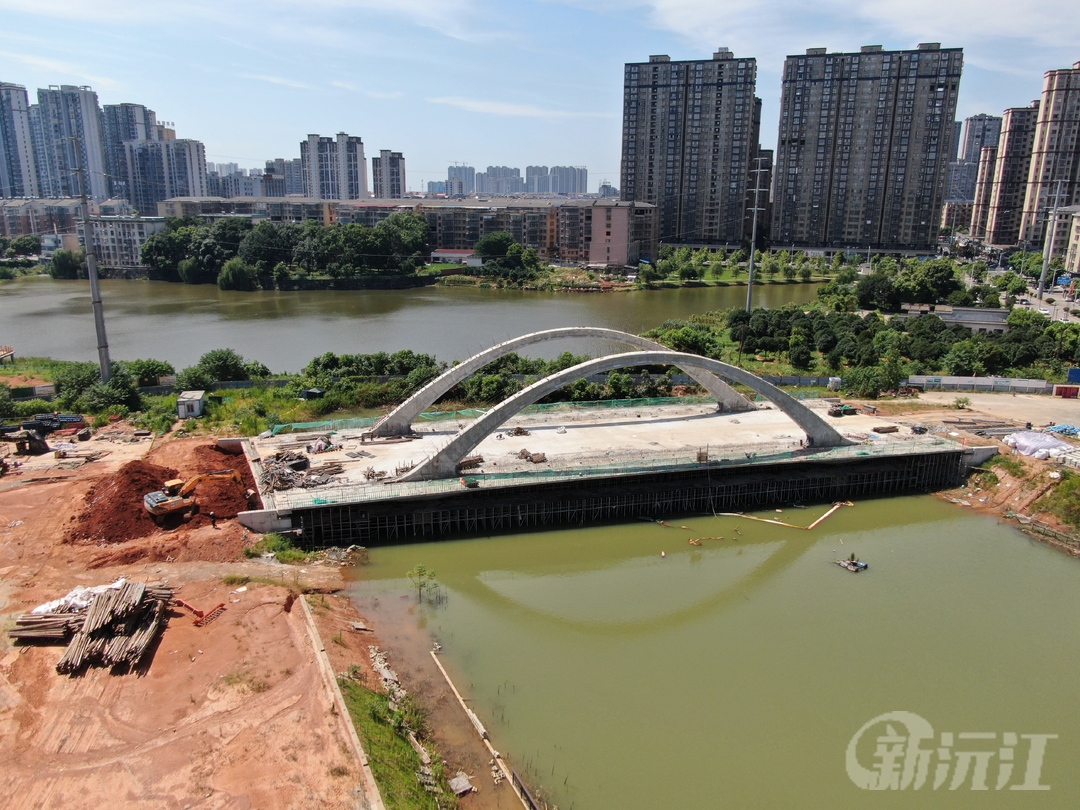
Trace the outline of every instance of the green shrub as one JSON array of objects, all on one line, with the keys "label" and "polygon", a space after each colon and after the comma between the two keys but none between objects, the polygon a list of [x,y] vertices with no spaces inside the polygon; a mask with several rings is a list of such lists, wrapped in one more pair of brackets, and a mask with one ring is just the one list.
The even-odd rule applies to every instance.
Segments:
[{"label": "green shrub", "polygon": [[986,462],[986,466],[995,467],[1002,470],[1010,475],[1014,477],[1022,477],[1025,475],[1027,468],[1019,459],[1014,456],[1010,456],[998,454],[991,458]]},{"label": "green shrub", "polygon": [[278,561],[284,564],[299,564],[305,562],[310,558],[310,554],[294,547],[290,538],[277,533],[269,533],[262,536],[260,540],[252,545],[245,547],[244,556],[251,558],[259,557],[266,553],[272,553]]}]

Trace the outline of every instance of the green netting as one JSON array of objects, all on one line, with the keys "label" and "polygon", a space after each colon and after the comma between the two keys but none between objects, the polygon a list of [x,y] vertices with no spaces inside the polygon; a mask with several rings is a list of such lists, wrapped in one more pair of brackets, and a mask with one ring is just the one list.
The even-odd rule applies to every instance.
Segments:
[{"label": "green netting", "polygon": [[280,433],[334,431],[370,427],[378,421],[378,417],[355,417],[345,419],[329,420],[317,422],[291,423],[276,425],[272,428],[272,436]]},{"label": "green netting", "polygon": [[[520,412],[525,415],[560,411],[623,408],[639,408],[653,406],[688,404],[704,404],[714,402],[713,398],[707,395],[696,396],[641,398],[579,402],[562,402],[530,405]],[[371,427],[379,420],[375,417],[366,417],[275,425],[272,430],[272,436],[281,433],[331,431]],[[463,410],[426,412],[419,415],[416,421],[451,421],[475,419],[486,413],[485,409],[472,408]]]}]

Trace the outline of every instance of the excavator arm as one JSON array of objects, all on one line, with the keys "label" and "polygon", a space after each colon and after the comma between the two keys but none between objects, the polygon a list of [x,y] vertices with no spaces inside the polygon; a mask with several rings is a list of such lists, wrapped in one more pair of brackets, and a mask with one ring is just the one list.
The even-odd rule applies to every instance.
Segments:
[{"label": "excavator arm", "polygon": [[182,497],[186,497],[192,493],[203,481],[219,479],[233,479],[238,485],[242,485],[242,479],[239,473],[235,470],[220,470],[195,476],[184,483],[177,493]]}]

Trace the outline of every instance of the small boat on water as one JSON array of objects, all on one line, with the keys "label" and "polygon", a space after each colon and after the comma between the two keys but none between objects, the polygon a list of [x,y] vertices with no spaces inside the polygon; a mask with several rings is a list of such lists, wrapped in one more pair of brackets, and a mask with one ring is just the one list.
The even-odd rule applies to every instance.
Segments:
[{"label": "small boat on water", "polygon": [[852,572],[861,572],[867,570],[869,567],[868,563],[860,561],[856,559],[837,559],[834,563]]}]

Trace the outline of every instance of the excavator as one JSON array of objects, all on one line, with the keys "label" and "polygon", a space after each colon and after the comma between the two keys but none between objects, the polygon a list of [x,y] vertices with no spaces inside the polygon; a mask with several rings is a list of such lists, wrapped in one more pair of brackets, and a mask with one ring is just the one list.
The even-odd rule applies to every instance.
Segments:
[{"label": "excavator", "polygon": [[231,469],[200,474],[188,479],[172,479],[165,482],[162,490],[157,490],[146,494],[143,499],[146,510],[157,519],[176,514],[182,514],[195,506],[194,492],[201,483],[208,480],[230,479],[243,488],[243,483],[240,473]]}]

